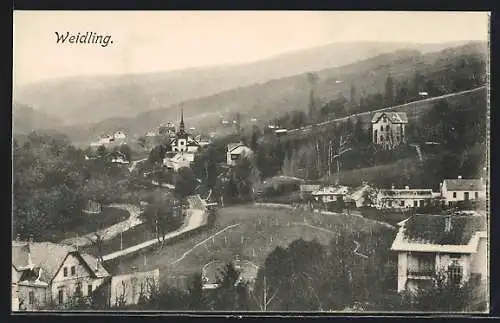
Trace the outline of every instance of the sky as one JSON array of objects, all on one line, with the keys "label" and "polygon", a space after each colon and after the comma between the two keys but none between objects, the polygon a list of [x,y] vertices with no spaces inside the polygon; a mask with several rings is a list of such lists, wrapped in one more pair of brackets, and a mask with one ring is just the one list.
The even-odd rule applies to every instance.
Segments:
[{"label": "sky", "polygon": [[[42,80],[72,76],[138,73],[176,70],[193,67],[234,64],[256,61],[291,51],[319,46],[335,42],[358,41],[383,41],[429,43],[468,40],[488,41],[488,12],[359,12],[331,11],[158,11],[127,12],[107,11],[14,11],[13,71],[14,85],[18,86]],[[95,44],[57,44],[55,33],[78,33],[93,32],[103,36],[110,35],[113,43],[105,47]]]}]

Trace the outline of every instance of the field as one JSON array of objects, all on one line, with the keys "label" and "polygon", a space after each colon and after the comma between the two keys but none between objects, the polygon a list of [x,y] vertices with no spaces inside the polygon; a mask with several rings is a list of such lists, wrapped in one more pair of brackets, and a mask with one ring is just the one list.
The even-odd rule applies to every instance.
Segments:
[{"label": "field", "polygon": [[[329,243],[335,236],[335,232],[342,231],[362,233],[383,234],[389,230],[380,223],[357,216],[352,216],[336,214],[326,215],[281,207],[275,207],[251,205],[241,205],[220,209],[214,226],[193,237],[173,245],[165,246],[161,249],[145,251],[141,254],[121,259],[106,265],[113,274],[125,273],[134,270],[143,271],[160,268],[160,283],[176,284],[179,280],[186,279],[196,272],[200,272],[202,267],[212,262],[219,264],[211,267],[213,272],[208,275],[213,278],[219,268],[237,257],[245,263],[250,262],[258,267],[263,264],[268,254],[274,250],[277,246],[286,247],[293,241],[302,238],[309,241],[314,239],[323,244]],[[363,246],[357,251],[363,254]]]}]

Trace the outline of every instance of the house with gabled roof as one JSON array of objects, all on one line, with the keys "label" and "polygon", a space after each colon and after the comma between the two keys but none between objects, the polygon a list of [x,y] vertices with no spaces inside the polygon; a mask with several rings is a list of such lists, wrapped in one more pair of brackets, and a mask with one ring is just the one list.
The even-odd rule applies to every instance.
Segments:
[{"label": "house with gabled roof", "polygon": [[373,116],[371,121],[372,125],[372,142],[375,144],[380,145],[387,149],[392,149],[401,144],[406,142],[406,135],[405,128],[409,121],[405,112],[376,112]]},{"label": "house with gabled roof", "polygon": [[398,292],[407,291],[413,291],[431,286],[437,275],[444,274],[446,279],[453,283],[460,284],[470,280],[476,284],[486,280],[488,275],[487,227],[486,216],[421,215],[415,215],[400,223],[400,227],[392,245],[391,250],[398,253]]},{"label": "house with gabled roof", "polygon": [[79,252],[74,247],[48,242],[31,242],[12,241],[12,287],[13,305],[18,304],[13,310],[20,310],[35,311],[51,305],[63,306],[74,296],[89,297],[97,287],[111,277],[95,256]]},{"label": "house with gabled roof", "polygon": [[461,175],[456,179],[445,179],[440,185],[441,195],[445,203],[450,206],[460,201],[478,200],[482,200],[486,199],[486,182],[482,179],[463,179]]},{"label": "house with gabled roof", "polygon": [[237,162],[243,158],[252,156],[253,152],[250,148],[246,146],[241,142],[236,142],[238,143],[232,143],[228,144],[226,153],[227,165],[232,166],[236,165]]}]

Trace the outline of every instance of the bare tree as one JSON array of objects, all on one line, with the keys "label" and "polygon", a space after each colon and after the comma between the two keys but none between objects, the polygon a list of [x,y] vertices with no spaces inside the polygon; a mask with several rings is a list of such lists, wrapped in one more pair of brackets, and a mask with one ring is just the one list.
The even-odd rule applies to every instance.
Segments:
[{"label": "bare tree", "polygon": [[250,291],[253,298],[259,307],[261,311],[267,311],[268,307],[275,298],[279,291],[277,288],[269,298],[270,290],[267,285],[267,281],[265,275],[263,278],[262,297],[259,301],[257,298],[252,289],[251,291]]}]

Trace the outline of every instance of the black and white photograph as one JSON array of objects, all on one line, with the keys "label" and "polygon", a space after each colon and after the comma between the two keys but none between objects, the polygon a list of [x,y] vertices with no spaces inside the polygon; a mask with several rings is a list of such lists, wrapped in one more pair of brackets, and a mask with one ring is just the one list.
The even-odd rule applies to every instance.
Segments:
[{"label": "black and white photograph", "polygon": [[482,11],[13,11],[12,158],[12,240],[11,313],[203,313],[325,313],[358,314],[411,313],[482,314],[490,312],[490,98],[490,12]]}]

